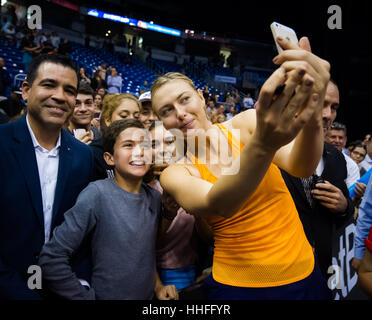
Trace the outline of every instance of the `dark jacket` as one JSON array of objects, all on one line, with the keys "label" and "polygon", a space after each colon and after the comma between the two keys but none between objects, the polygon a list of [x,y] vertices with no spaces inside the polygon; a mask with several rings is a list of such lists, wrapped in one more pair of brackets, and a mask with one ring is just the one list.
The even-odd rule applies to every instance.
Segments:
[{"label": "dark jacket", "polygon": [[350,198],[348,190],[344,181],[347,176],[347,172],[346,161],[343,155],[336,148],[329,144],[325,143],[323,155],[324,163],[324,169],[322,175],[323,178],[340,189],[348,201],[348,205],[346,211],[342,214],[337,214],[332,212],[328,209],[316,202],[313,208],[309,204],[302,184],[301,179],[294,177],[282,170],[282,175],[295,203],[298,212],[304,228],[304,230],[309,242],[315,249],[315,253],[317,257],[319,266],[324,276],[328,278],[327,271],[329,266],[332,265],[332,244],[337,230],[346,224],[346,222],[351,219],[354,213],[354,207]]},{"label": "dark jacket", "polygon": [[[20,119],[0,126],[0,261],[0,299],[17,300],[40,299],[40,295],[34,290],[30,290],[27,285],[27,280],[31,275],[27,273],[29,266],[37,264],[39,255],[44,243],[44,220],[42,198],[39,175],[35,152],[31,137],[27,127],[26,117],[22,115]],[[64,220],[64,213],[73,206],[79,194],[87,185],[91,179],[93,168],[93,159],[91,149],[71,136],[65,129],[61,131],[61,145],[59,153],[59,162],[57,182],[53,207],[51,231]],[[84,273],[85,267],[80,270]]]},{"label": "dark jacket", "polygon": [[113,175],[113,167],[109,166],[105,161],[103,156],[104,152],[102,144],[102,137],[98,137],[100,138],[93,140],[91,144],[89,145],[93,153],[94,159],[94,171],[93,180],[104,179],[108,177],[112,177]]}]

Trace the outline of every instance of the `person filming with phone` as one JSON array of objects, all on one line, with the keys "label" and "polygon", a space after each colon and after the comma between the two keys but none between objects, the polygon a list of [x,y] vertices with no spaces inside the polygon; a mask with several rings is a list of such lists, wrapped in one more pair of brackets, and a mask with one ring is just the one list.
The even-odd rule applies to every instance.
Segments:
[{"label": "person filming with phone", "polygon": [[101,133],[95,126],[91,126],[91,122],[94,117],[95,108],[94,101],[94,91],[88,84],[84,83],[80,83],[78,89],[78,93],[76,98],[76,102],[74,110],[70,119],[68,128],[71,133],[79,140],[87,145],[91,144],[93,140],[97,140],[101,137]]}]

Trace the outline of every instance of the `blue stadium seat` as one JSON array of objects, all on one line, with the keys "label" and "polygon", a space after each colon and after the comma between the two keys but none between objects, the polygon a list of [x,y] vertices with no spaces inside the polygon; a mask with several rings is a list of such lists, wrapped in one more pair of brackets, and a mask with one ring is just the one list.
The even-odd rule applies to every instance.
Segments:
[{"label": "blue stadium seat", "polygon": [[[123,80],[122,87],[122,92],[128,92],[138,96],[142,85],[146,80],[151,85],[158,75],[153,70],[155,70],[162,74],[170,71],[177,72],[182,72],[182,66],[171,61],[165,61],[157,59],[152,59],[153,67],[152,71],[151,69],[133,56],[123,53],[111,53],[100,48],[89,48],[77,43],[71,42],[71,46],[72,50],[70,56],[75,61],[79,67],[84,67],[88,77],[92,77],[97,67],[104,62],[116,67]],[[14,46],[10,46],[0,43],[0,56],[4,58],[6,68],[12,77],[25,71],[25,67],[23,63],[23,51]],[[208,84],[211,92],[218,91],[211,86],[205,81],[193,75],[186,73],[195,83],[196,88],[201,89]],[[226,68],[214,67],[210,67],[208,71],[215,74],[232,75],[231,70]],[[127,60],[132,63],[127,64]],[[221,92],[218,93],[222,96]]]}]

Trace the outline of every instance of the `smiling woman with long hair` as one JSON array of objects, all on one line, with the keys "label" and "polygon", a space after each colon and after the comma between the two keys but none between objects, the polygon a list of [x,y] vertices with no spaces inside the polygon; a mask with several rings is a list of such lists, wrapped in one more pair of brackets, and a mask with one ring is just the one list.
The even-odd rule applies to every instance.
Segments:
[{"label": "smiling woman with long hair", "polygon": [[[102,133],[116,120],[129,119],[138,119],[141,105],[137,97],[131,94],[107,94],[103,99],[101,116],[99,122]],[[101,179],[108,177],[113,177],[113,172],[111,167],[103,160],[103,154],[102,139],[96,140],[90,145],[94,153],[95,165],[95,169],[94,180]]]},{"label": "smiling woman with long hair", "polygon": [[[213,229],[215,244],[212,275],[205,281],[209,299],[328,299],[326,285],[315,262],[313,250],[307,240],[295,206],[278,168],[279,166],[297,177],[308,177],[314,172],[322,153],[323,145],[322,111],[326,87],[329,80],[329,63],[301,48],[310,47],[307,38],[301,38],[299,47],[291,45],[286,40],[278,41],[286,50],[273,60],[280,66],[263,85],[258,101],[257,109],[243,112],[225,122],[212,125],[206,115],[203,93],[196,90],[192,80],[180,73],[169,73],[159,77],[153,84],[151,90],[153,108],[168,131],[172,129],[182,135],[187,148],[186,157],[164,170],[160,178],[161,185],[187,212],[203,217]],[[226,157],[226,152],[232,154],[233,158]]]}]

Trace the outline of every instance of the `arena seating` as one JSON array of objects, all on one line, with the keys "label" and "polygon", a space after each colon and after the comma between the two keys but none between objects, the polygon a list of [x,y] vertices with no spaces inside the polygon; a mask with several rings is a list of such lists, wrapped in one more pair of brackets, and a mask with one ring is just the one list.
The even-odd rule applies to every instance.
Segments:
[{"label": "arena seating", "polygon": [[216,75],[220,75],[225,76],[234,77],[234,75],[233,71],[229,68],[221,67],[222,66],[211,65],[207,65],[206,67],[206,71],[211,74]]},{"label": "arena seating", "polygon": [[152,64],[155,69],[159,71],[159,73],[174,72],[182,72],[182,66],[176,63],[168,61],[166,61],[158,59],[152,59]]},{"label": "arena seating", "polygon": [[222,98],[222,93],[211,85],[205,80],[204,80],[202,75],[198,76],[198,67],[197,63],[188,63],[186,68],[184,71],[182,65],[169,61],[165,61],[158,59],[152,59],[153,68],[161,74],[168,72],[182,72],[192,79],[197,89],[202,89],[208,85],[210,93],[216,92]]},{"label": "arena seating", "polygon": [[[75,42],[71,42],[72,51],[70,57],[76,62],[78,66],[84,68],[88,77],[92,77],[96,69],[104,62],[117,68],[118,74],[122,76],[123,81],[122,88],[122,93],[131,93],[139,97],[141,87],[146,80],[151,85],[158,75],[171,71],[182,72],[182,66],[176,63],[157,59],[152,59],[151,69],[144,63],[140,61],[133,56],[126,53],[111,52],[98,48],[91,47],[89,48]],[[25,69],[22,61],[23,55],[23,51],[15,46],[10,46],[0,42],[0,56],[4,58],[5,62],[5,67],[13,80],[12,86],[16,85],[20,85],[21,81],[14,81],[16,76],[20,79],[24,79],[25,75]],[[203,78],[198,76],[196,72],[192,72],[189,67],[185,73],[194,81],[196,88],[201,89],[208,85],[210,93],[216,92],[221,98],[223,94],[209,84]]]},{"label": "arena seating", "polygon": [[3,57],[4,59],[5,64],[5,68],[9,73],[12,79],[14,79],[14,78],[17,74],[24,73],[24,66],[22,61],[23,59],[23,54],[21,50],[15,46],[13,46],[5,45],[1,40],[0,43],[0,57]]},{"label": "arena seating", "polygon": [[146,67],[146,65],[140,62],[132,56],[124,53],[112,53],[99,48],[86,48],[85,46],[75,43],[71,43],[72,51],[70,56],[80,67],[84,67],[88,77],[92,77],[94,72],[103,62],[107,62],[108,66],[116,66],[118,73],[123,78],[122,91],[124,93],[132,93],[138,96],[140,92],[140,87],[146,80],[151,84],[157,76],[156,74]]}]

